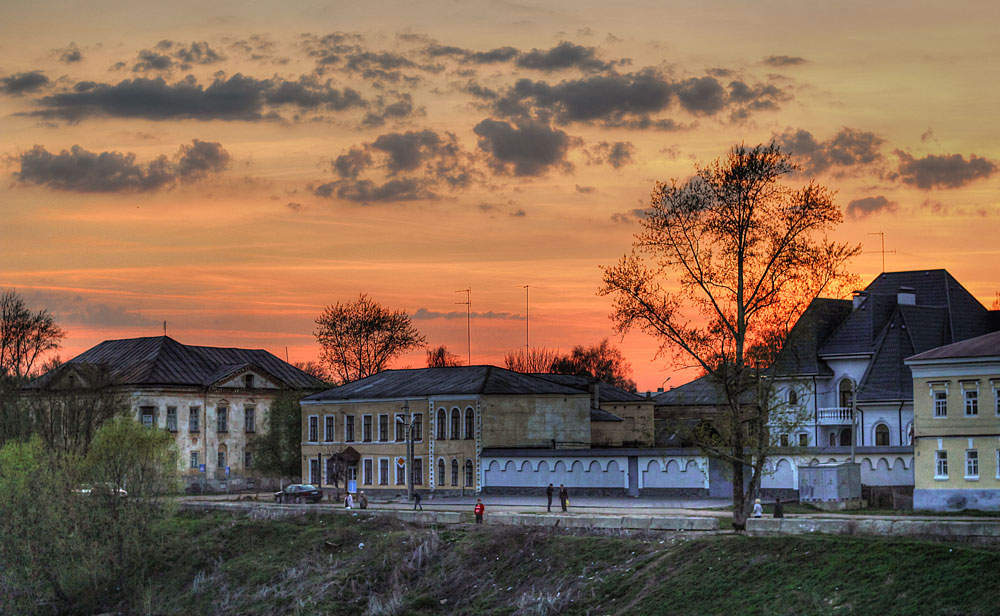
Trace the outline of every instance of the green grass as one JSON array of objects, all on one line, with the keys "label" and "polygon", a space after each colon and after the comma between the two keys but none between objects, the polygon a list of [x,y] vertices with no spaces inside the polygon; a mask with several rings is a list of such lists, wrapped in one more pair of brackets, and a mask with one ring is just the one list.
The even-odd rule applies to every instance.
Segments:
[{"label": "green grass", "polygon": [[225,514],[181,514],[159,528],[153,543],[154,572],[147,582],[138,581],[119,607],[129,613],[182,614],[397,614],[401,615],[464,614],[502,615],[531,614],[919,614],[995,614],[1000,603],[1000,551],[953,544],[856,537],[752,537],[729,535],[703,536],[692,533],[591,534],[563,530],[465,526],[434,529],[366,515],[316,515],[270,520]]},{"label": "green grass", "polygon": [[[806,503],[783,503],[785,514],[815,514],[832,513],[871,516],[924,516],[929,515],[951,517],[961,516],[982,517],[1000,517],[1000,511],[989,511],[971,510],[940,512],[934,512],[915,510],[901,510],[869,508],[839,511],[827,511]],[[769,518],[773,511],[773,505],[767,504],[764,508],[765,516]]]}]

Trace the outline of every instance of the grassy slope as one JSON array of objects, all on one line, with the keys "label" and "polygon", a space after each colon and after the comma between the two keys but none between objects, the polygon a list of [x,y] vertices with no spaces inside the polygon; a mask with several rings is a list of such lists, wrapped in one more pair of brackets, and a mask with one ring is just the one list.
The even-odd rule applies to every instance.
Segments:
[{"label": "grassy slope", "polygon": [[216,613],[247,614],[632,614],[996,614],[1000,601],[1000,551],[936,543],[841,537],[768,538],[647,535],[642,538],[615,536],[580,536],[550,531],[494,527],[433,530],[376,518],[336,515],[274,521],[224,515],[182,515],[171,522],[159,539],[156,572],[151,586],[136,590],[131,610],[167,614]]}]

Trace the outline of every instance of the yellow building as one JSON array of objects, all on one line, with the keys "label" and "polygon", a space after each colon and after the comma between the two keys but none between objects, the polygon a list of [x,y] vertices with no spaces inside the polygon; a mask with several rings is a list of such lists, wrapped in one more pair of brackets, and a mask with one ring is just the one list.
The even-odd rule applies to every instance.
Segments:
[{"label": "yellow building", "polygon": [[1000,331],[930,350],[908,358],[906,362],[913,374],[915,471],[914,508],[933,510],[1000,510],[1000,360]]},{"label": "yellow building", "polygon": [[[400,493],[406,490],[407,472],[412,472],[414,489],[436,493],[480,492],[482,485],[481,453],[484,448],[585,448],[591,445],[591,394],[565,385],[492,366],[465,366],[459,367],[391,370],[305,398],[301,403],[303,415],[302,456],[302,477],[310,483],[323,487],[343,486],[353,480],[358,490]],[[414,454],[412,470],[407,468],[407,426],[412,424]]]}]

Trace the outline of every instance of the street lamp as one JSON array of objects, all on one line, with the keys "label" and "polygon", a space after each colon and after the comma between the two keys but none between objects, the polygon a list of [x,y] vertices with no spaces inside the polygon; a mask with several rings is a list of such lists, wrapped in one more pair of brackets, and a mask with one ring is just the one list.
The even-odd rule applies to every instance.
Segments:
[{"label": "street lamp", "polygon": [[412,425],[412,419],[409,412],[408,401],[404,401],[403,412],[403,423],[405,431],[407,446],[407,465],[406,469],[407,479],[407,501],[412,500],[413,496],[413,469],[414,455]]}]

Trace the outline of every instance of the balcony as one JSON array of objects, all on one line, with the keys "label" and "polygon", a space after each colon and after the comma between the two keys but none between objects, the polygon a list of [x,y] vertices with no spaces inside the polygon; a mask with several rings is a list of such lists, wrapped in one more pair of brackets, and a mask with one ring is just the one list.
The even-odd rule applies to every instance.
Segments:
[{"label": "balcony", "polygon": [[851,425],[852,409],[848,407],[833,407],[829,408],[818,408],[818,423],[821,425]]}]

